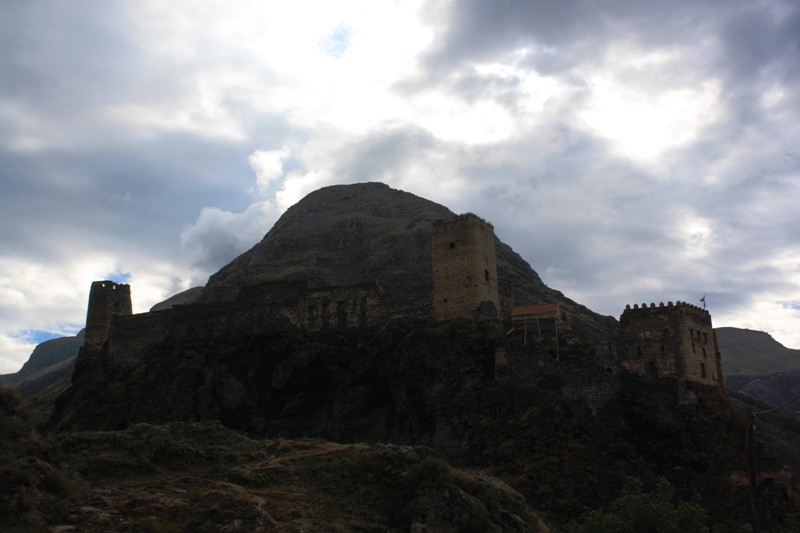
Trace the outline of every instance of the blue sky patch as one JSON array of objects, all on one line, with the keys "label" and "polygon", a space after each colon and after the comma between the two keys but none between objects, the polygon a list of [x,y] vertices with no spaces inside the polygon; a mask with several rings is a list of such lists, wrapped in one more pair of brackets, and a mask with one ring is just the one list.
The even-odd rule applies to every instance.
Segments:
[{"label": "blue sky patch", "polygon": [[131,276],[131,272],[113,272],[106,275],[104,279],[112,281],[115,283],[126,284],[130,283]]},{"label": "blue sky patch", "polygon": [[57,332],[42,330],[28,330],[24,332],[23,337],[30,342],[35,344],[39,344],[48,340],[59,338],[66,336],[63,332]]},{"label": "blue sky patch", "polygon": [[336,58],[341,57],[348,49],[352,32],[351,28],[348,26],[343,24],[339,24],[323,39],[322,44],[323,49],[330,55]]}]

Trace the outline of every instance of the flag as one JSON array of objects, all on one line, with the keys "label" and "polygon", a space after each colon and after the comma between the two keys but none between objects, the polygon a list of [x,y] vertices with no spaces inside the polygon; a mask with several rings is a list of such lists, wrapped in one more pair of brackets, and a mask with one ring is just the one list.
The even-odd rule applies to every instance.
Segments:
[{"label": "flag", "polygon": [[705,295],[699,300],[703,303],[703,307],[704,309],[706,308],[706,304]]}]

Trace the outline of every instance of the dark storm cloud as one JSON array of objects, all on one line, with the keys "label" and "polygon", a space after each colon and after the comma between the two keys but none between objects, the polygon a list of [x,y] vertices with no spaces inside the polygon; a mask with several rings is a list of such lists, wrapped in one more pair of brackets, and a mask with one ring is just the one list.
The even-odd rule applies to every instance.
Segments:
[{"label": "dark storm cloud", "polygon": [[0,20],[0,44],[5,52],[0,58],[0,89],[5,96],[42,105],[51,110],[68,111],[66,104],[84,104],[95,101],[99,94],[113,95],[132,85],[136,77],[136,45],[128,33],[123,2],[105,2],[100,10],[94,3],[77,1],[69,3],[32,1],[28,2],[6,2],[3,6],[3,16]]},{"label": "dark storm cloud", "polygon": [[429,132],[413,125],[406,124],[369,133],[356,140],[353,144],[340,151],[340,158],[333,173],[348,182],[360,182],[390,180],[406,173],[407,169],[417,161],[425,159],[427,155],[433,152],[444,152],[446,148],[445,144],[438,140]]},{"label": "dark storm cloud", "polygon": [[[208,204],[227,209],[243,209],[248,200],[244,193],[252,182],[252,171],[246,161],[255,144],[230,141],[198,132],[182,132],[135,123],[150,105],[156,118],[167,118],[186,93],[196,92],[192,76],[165,63],[155,55],[132,20],[131,3],[104,2],[101,10],[94,2],[15,2],[6,4],[0,22],[0,137],[0,200],[3,243],[17,255],[45,260],[83,249],[116,250],[124,254],[179,255],[179,231]],[[255,120],[251,109],[231,101],[226,110],[242,120],[242,128],[258,136],[258,142],[275,142],[289,131],[282,118],[266,114]]]},{"label": "dark storm cloud", "polygon": [[667,51],[681,47],[697,50],[674,71],[672,82],[679,85],[681,78],[696,84],[699,75],[709,78],[717,76],[723,81],[722,92],[733,114],[743,120],[756,120],[758,113],[753,107],[763,84],[773,80],[788,84],[796,81],[800,72],[800,5],[790,0],[756,3],[744,1],[724,2],[644,2],[625,0],[599,3],[586,0],[497,2],[489,0],[464,0],[446,4],[451,8],[431,9],[430,18],[445,27],[425,60],[427,74],[425,83],[448,84],[462,97],[468,99],[478,91],[497,90],[498,77],[474,75],[469,64],[501,61],[532,69],[545,76],[553,76],[570,85],[581,86],[585,81],[573,70],[579,66],[602,62],[612,45],[620,43],[641,48],[644,53],[659,49]]},{"label": "dark storm cloud", "polygon": [[[95,247],[100,250],[129,250],[125,253],[179,254],[177,235],[188,220],[193,220],[204,205],[237,206],[241,205],[241,193],[252,180],[252,172],[246,164],[247,151],[242,148],[202,139],[165,136],[152,146],[138,142],[134,150],[125,145],[97,146],[86,152],[49,151],[44,154],[23,154],[0,150],[0,179],[3,183],[2,218],[7,221],[0,230],[3,242],[21,253],[48,259],[48,254],[62,255],[66,242],[79,249]],[[243,161],[238,170],[224,161]],[[238,181],[239,187],[230,187]]]},{"label": "dark storm cloud", "polygon": [[[718,85],[718,114],[692,144],[671,150],[657,176],[615,157],[602,140],[585,131],[571,130],[572,141],[551,148],[549,157],[531,158],[524,151],[538,151],[555,136],[528,137],[517,147],[504,145],[507,155],[499,165],[473,164],[464,170],[470,179],[470,201],[491,219],[495,210],[499,233],[506,232],[544,277],[551,265],[559,282],[593,285],[602,291],[602,277],[608,274],[608,284],[618,283],[620,271],[629,273],[632,280],[656,277],[664,287],[652,287],[653,293],[695,289],[718,282],[750,295],[781,285],[786,273],[773,266],[748,267],[755,257],[768,258],[794,241],[789,232],[799,224],[797,215],[772,213],[767,206],[780,205],[779,198],[797,198],[797,185],[780,176],[797,176],[798,91],[796,82],[800,68],[800,3],[788,1],[760,2],[669,2],[509,1],[467,0],[438,5],[428,17],[446,26],[425,59],[426,74],[407,90],[433,85],[448,87],[453,96],[469,101],[486,93],[514,108],[515,80],[474,72],[474,64],[499,62],[535,71],[577,89],[573,105],[592,91],[586,72],[605,66],[615,66],[619,78],[638,88],[695,87],[707,81]],[[663,78],[646,79],[634,68],[626,75],[625,65],[608,65],[614,45],[637,47],[643,53],[684,50],[684,60],[662,70]],[[707,275],[693,271],[690,281],[677,258],[694,252],[691,245],[711,252],[694,260],[709,266]],[[706,233],[692,237],[692,222],[708,226]],[[639,286],[617,296],[625,299],[646,287]],[[731,305],[743,299],[728,295],[724,300]],[[511,216],[501,216],[497,203]],[[772,89],[775,103],[766,102]],[[750,277],[757,277],[765,282],[753,283]]]},{"label": "dark storm cloud", "polygon": [[448,71],[464,61],[491,61],[517,52],[520,60],[544,74],[562,73],[580,64],[601,57],[611,43],[623,38],[650,45],[669,44],[702,32],[712,18],[730,4],[713,2],[642,2],[626,0],[599,3],[588,0],[542,1],[517,1],[497,2],[490,0],[466,0],[449,3],[450,9],[432,9],[429,17],[447,27],[427,58],[426,65],[434,72]]}]

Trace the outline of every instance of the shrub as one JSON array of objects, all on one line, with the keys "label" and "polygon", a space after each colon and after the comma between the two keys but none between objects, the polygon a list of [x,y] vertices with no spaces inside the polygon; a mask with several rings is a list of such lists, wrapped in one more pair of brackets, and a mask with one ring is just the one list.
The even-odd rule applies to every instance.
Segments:
[{"label": "shrub", "polygon": [[654,492],[644,493],[641,484],[638,480],[628,480],[628,485],[621,494],[605,511],[593,510],[585,514],[580,520],[571,522],[564,530],[568,533],[639,533],[645,531],[649,533],[709,533],[707,512],[696,502],[676,501],[674,490],[668,481],[662,479]]}]

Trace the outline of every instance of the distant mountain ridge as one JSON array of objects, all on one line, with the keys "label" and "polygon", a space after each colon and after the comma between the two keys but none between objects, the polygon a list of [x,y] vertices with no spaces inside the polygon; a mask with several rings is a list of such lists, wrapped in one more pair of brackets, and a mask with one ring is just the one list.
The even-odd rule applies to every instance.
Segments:
[{"label": "distant mountain ridge", "polygon": [[74,359],[83,343],[84,330],[81,330],[77,335],[52,339],[42,342],[35,347],[28,360],[17,373],[2,375],[2,380],[5,384],[16,387],[26,396],[26,392],[35,394],[38,390],[56,379],[52,374],[56,372],[62,374],[66,372],[68,376],[74,364]]},{"label": "distant mountain ridge", "polygon": [[797,398],[800,393],[800,350],[787,348],[775,340],[767,332],[728,327],[716,328],[716,332],[728,389],[732,392],[744,395],[760,402],[764,407],[758,410],[764,410],[770,407],[779,407],[781,411],[800,420],[800,403]]},{"label": "distant mountain ridge", "polygon": [[724,373],[728,377],[736,375],[762,376],[780,372],[800,371],[800,350],[787,348],[774,339],[766,332],[747,329],[728,327],[715,328],[722,360]]}]

